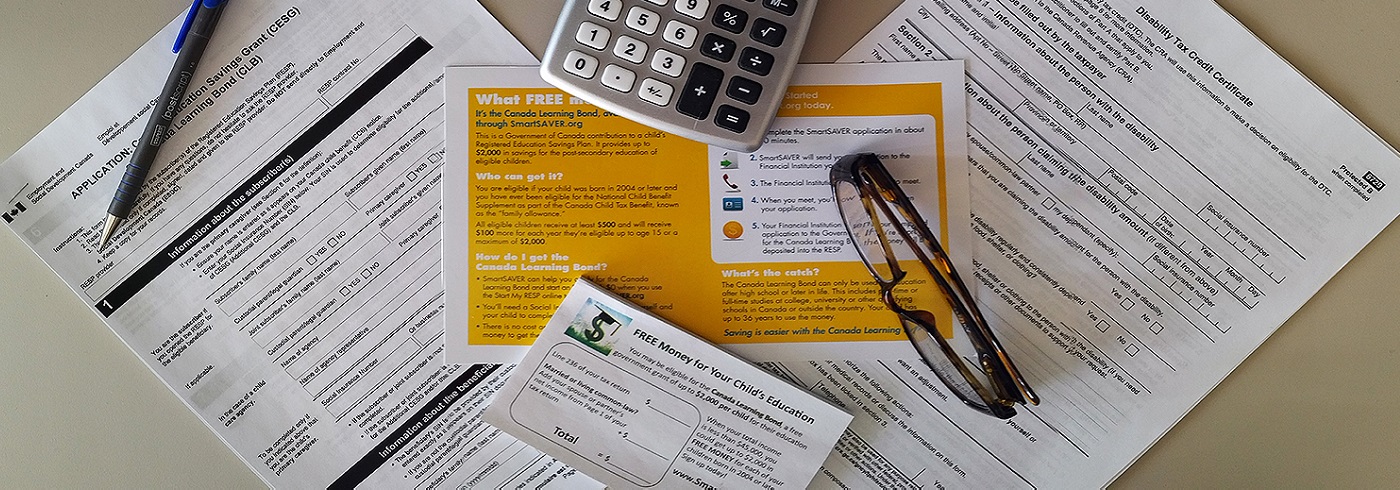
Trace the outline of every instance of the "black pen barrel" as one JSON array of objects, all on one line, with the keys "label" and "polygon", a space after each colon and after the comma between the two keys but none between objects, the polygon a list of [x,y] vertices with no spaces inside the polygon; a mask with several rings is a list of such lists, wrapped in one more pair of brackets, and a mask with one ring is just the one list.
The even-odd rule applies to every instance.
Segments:
[{"label": "black pen barrel", "polygon": [[161,146],[169,136],[170,126],[181,109],[180,104],[188,87],[194,82],[195,71],[223,8],[221,4],[214,8],[200,8],[192,22],[173,66],[141,137],[120,181],[108,209],[108,215],[124,219],[128,217],[135,205],[151,166]]}]

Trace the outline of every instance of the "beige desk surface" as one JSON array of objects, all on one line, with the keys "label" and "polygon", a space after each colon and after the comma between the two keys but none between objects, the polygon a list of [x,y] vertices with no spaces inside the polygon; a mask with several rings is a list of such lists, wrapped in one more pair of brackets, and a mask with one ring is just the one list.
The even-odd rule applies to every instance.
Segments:
[{"label": "beige desk surface", "polygon": [[[1117,481],[1118,487],[1400,487],[1400,308],[1400,227],[1393,226],[1381,235],[1227,379]],[[0,231],[0,487],[260,487],[262,482],[195,417],[48,268],[11,233]],[[0,0],[0,158],[10,155],[189,4],[180,0],[149,0],[118,2],[55,0]],[[1220,0],[1222,6],[1391,144],[1400,142],[1400,11],[1392,0]],[[900,0],[823,0],[805,60],[832,61],[897,4]],[[534,52],[541,52],[561,1],[488,0],[482,2]]]}]

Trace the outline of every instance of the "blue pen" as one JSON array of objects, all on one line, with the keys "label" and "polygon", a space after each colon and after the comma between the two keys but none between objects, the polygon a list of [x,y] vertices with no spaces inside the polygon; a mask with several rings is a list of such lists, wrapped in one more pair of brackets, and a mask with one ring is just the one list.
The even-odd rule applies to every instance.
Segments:
[{"label": "blue pen", "polygon": [[186,90],[193,81],[196,68],[228,0],[194,0],[172,49],[178,54],[153,111],[109,206],[107,219],[98,249],[104,248],[121,222],[129,216],[135,204],[152,163],[168,135],[169,128],[179,109],[180,102]]}]

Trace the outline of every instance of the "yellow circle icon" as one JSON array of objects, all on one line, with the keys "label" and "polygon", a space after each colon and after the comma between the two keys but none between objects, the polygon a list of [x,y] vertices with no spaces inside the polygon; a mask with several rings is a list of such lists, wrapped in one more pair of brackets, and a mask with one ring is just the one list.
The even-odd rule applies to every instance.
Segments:
[{"label": "yellow circle icon", "polygon": [[743,225],[736,221],[729,221],[723,225],[722,231],[725,236],[730,239],[736,239],[742,236],[744,229]]}]

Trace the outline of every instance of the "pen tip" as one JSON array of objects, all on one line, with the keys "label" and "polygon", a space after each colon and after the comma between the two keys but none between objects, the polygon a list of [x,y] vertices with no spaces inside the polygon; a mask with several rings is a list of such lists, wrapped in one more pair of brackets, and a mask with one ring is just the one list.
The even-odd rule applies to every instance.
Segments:
[{"label": "pen tip", "polygon": [[99,251],[103,250],[109,242],[121,220],[122,219],[115,216],[109,215],[105,223],[104,230],[99,242],[97,249]]}]

